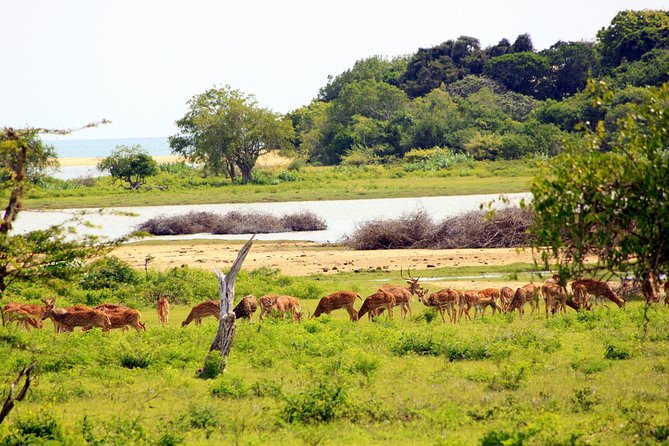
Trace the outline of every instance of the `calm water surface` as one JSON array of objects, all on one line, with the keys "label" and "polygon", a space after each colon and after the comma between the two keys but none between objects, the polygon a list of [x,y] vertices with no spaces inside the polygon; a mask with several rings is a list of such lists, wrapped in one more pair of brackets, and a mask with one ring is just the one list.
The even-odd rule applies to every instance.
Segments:
[{"label": "calm water surface", "polygon": [[[113,239],[126,235],[134,231],[137,225],[153,217],[160,215],[170,216],[187,214],[192,211],[206,211],[222,214],[232,211],[259,211],[277,216],[302,211],[311,211],[327,222],[329,228],[323,231],[258,234],[257,240],[297,240],[321,242],[336,242],[346,234],[350,234],[356,226],[369,220],[398,218],[404,214],[424,209],[435,221],[474,210],[478,210],[480,205],[498,198],[499,194],[481,195],[351,200],[266,203],[193,205],[170,206],[124,207],[105,209],[102,214],[97,210],[86,210],[88,214],[86,218],[94,227],[78,226],[78,233],[93,234]],[[61,223],[72,217],[78,210],[64,210],[62,211],[24,211],[19,214],[14,231],[20,233],[37,229],[43,229],[51,225]],[[228,235],[195,234],[179,236],[162,236],[155,239],[247,239],[249,235]],[[512,204],[516,204],[522,199],[530,199],[530,193],[506,194]]]}]

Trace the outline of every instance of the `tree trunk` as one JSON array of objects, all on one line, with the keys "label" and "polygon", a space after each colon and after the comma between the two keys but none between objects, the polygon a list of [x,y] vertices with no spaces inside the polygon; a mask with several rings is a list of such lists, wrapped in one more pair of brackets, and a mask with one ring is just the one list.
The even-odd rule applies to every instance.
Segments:
[{"label": "tree trunk", "polygon": [[[234,304],[234,287],[236,279],[244,260],[252,245],[253,236],[242,248],[239,252],[229,271],[226,275],[222,274],[218,269],[214,270],[217,276],[219,283],[220,311],[219,326],[215,337],[210,348],[210,352],[219,351],[223,359],[222,366],[224,368],[233,342],[235,331],[235,315],[233,311]],[[205,367],[199,372],[202,377],[206,372],[207,364],[207,360],[205,360]]]},{"label": "tree trunk", "polygon": [[252,180],[252,167],[254,166],[243,165],[245,164],[239,164],[238,166],[242,175],[242,183],[247,184],[251,182]]}]

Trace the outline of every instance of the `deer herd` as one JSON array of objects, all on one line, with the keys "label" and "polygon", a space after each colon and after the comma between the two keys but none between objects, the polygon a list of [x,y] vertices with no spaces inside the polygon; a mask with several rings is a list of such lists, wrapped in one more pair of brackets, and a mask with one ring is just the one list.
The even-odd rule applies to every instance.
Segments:
[{"label": "deer herd", "polygon": [[[393,318],[393,307],[400,306],[402,320],[412,315],[411,303],[414,296],[427,307],[436,309],[445,323],[447,314],[450,322],[456,323],[464,317],[471,321],[471,309],[474,308],[474,320],[490,306],[493,313],[511,313],[517,310],[521,319],[524,315],[526,304],[530,304],[530,317],[540,313],[540,300],[544,301],[546,318],[558,313],[565,313],[569,307],[575,310],[591,310],[595,305],[605,306],[604,299],[614,302],[619,308],[624,308],[625,300],[620,296],[630,294],[634,286],[631,281],[625,281],[616,291],[608,282],[591,279],[575,280],[566,286],[562,285],[559,276],[555,275],[540,285],[529,283],[514,290],[508,287],[473,290],[457,290],[450,287],[429,293],[410,272],[406,278],[400,270],[401,276],[409,286],[385,285],[363,300],[359,293],[351,291],[338,291],[320,299],[312,317],[328,314],[335,310],[346,309],[351,321],[357,321],[367,313],[369,320],[387,311],[387,318]],[[85,331],[95,327],[107,331],[114,329],[127,330],[131,327],[138,331],[146,329],[139,311],[122,305],[104,304],[93,307],[78,305],[65,308],[56,308],[54,299],[43,299],[44,305],[16,303],[7,303],[1,311],[3,325],[12,322],[28,330],[32,328],[43,328],[43,319],[51,319],[57,333],[74,331],[77,326]],[[233,310],[237,319],[250,319],[260,306],[260,321],[270,314],[288,316],[297,322],[304,317],[299,300],[292,296],[269,294],[257,298],[252,295],[244,296]],[[214,299],[195,305],[180,326],[185,327],[193,322],[198,326],[205,317],[220,318],[220,303]],[[156,309],[160,323],[165,327],[168,323],[170,305],[166,295],[160,295],[156,300]],[[669,280],[664,284],[665,304],[669,304]],[[358,299],[363,303],[357,312],[353,306]]]}]

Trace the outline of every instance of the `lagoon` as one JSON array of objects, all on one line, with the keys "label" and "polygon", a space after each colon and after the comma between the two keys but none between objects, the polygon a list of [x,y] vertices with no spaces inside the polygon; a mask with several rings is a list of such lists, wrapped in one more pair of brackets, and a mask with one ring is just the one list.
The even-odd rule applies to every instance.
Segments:
[{"label": "lagoon", "polygon": [[[159,206],[123,207],[104,209],[75,209],[43,211],[21,211],[14,226],[14,233],[22,233],[65,222],[78,212],[87,212],[86,218],[94,227],[77,226],[78,233],[96,235],[110,239],[114,239],[125,236],[133,232],[137,225],[150,218],[161,215],[170,216],[186,214],[193,211],[204,211],[222,214],[232,211],[248,212],[253,211],[268,213],[276,216],[303,211],[311,211],[326,221],[328,228],[324,231],[290,232],[267,234],[258,234],[256,238],[260,240],[294,240],[332,243],[340,241],[346,234],[350,234],[358,225],[371,220],[384,219],[394,219],[408,213],[422,210],[426,212],[436,221],[471,211],[479,210],[479,207],[499,198],[499,194],[476,195],[347,200],[262,203]],[[226,240],[247,239],[250,234],[230,235],[194,234],[177,236],[163,236],[152,238],[161,240],[210,239],[221,239]],[[531,197],[530,193],[505,194],[511,205],[516,205],[523,199],[528,201]],[[497,203],[495,207],[500,208],[507,205]]]}]

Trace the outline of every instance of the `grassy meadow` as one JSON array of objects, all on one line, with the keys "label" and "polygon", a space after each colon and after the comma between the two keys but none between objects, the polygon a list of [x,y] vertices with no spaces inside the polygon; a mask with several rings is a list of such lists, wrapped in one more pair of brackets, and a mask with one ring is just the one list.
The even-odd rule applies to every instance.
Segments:
[{"label": "grassy meadow", "polygon": [[25,208],[35,209],[192,204],[297,201],[456,195],[523,192],[529,190],[530,182],[537,171],[536,162],[531,160],[516,161],[470,161],[447,168],[407,171],[401,165],[316,167],[312,166],[256,168],[253,183],[245,185],[231,182],[227,177],[203,176],[200,170],[180,163],[163,164],[159,176],[148,178],[147,187],[139,191],[128,191],[113,183],[110,177],[61,180],[50,178],[41,180],[26,193]]},{"label": "grassy meadow", "polygon": [[[645,316],[642,302],[629,302],[626,309],[608,308],[579,313],[572,311],[547,320],[543,316],[521,320],[516,315],[490,315],[455,325],[442,322],[438,315],[414,301],[412,318],[402,321],[396,308],[394,320],[349,322],[345,311],[299,323],[276,319],[238,323],[234,346],[224,374],[209,380],[196,378],[217,326],[211,317],[198,326],[180,327],[192,303],[215,296],[217,286],[212,273],[180,268],[183,303],[172,304],[169,327],[160,327],[153,307],[141,292],[162,282],[169,288],[172,272],[137,272],[138,282],[111,290],[82,289],[95,271],[75,285],[63,283],[53,288],[62,304],[104,300],[126,302],[142,310],[147,332],[91,332],[55,335],[48,320],[44,330],[26,332],[11,326],[0,328],[0,379],[3,395],[22,366],[37,361],[36,379],[26,400],[17,404],[7,421],[0,426],[0,445],[48,442],[70,444],[410,444],[661,444],[669,439],[669,308],[653,306]],[[364,296],[392,276],[382,271],[327,276],[289,277],[266,269],[241,273],[236,293],[291,292],[299,296],[307,310],[313,313],[319,296],[337,289],[356,289]],[[531,265],[515,264],[498,270],[510,280],[524,281],[530,278]],[[470,269],[452,268],[418,272],[422,277],[467,276]],[[45,291],[33,286],[14,290],[16,298],[32,300]]]}]

